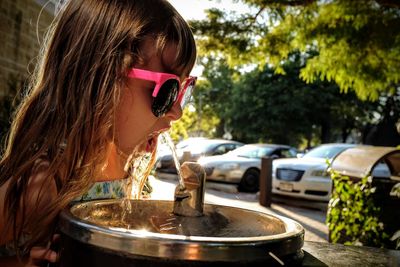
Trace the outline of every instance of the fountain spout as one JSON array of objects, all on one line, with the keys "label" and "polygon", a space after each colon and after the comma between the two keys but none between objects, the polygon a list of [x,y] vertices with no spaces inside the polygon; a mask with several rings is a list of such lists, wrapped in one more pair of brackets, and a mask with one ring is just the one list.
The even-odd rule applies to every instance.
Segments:
[{"label": "fountain spout", "polygon": [[181,165],[181,175],[184,185],[180,183],[177,186],[175,190],[174,203],[173,213],[176,215],[191,217],[196,217],[203,216],[204,196],[205,186],[205,182],[206,176],[204,168],[200,164],[193,162],[186,162]]}]

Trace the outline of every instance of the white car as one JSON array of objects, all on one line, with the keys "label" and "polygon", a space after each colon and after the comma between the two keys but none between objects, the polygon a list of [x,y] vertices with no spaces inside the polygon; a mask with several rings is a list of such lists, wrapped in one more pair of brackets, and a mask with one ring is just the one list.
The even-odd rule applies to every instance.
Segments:
[{"label": "white car", "polygon": [[356,146],[352,144],[325,144],[317,147],[304,154],[304,156],[300,158],[288,159],[277,159],[273,161],[272,180],[272,193],[277,194],[303,198],[312,200],[329,201],[331,196],[332,186],[332,182],[327,170],[327,159],[331,161],[340,153],[344,150]]}]

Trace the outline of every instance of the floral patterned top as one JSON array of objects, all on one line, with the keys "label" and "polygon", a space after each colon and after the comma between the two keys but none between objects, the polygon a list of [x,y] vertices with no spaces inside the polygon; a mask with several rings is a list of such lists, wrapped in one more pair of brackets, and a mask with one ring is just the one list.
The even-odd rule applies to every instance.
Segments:
[{"label": "floral patterned top", "polygon": [[100,199],[115,199],[124,198],[126,194],[125,193],[124,188],[128,181],[129,180],[125,179],[123,180],[118,180],[103,182],[96,182],[89,190],[89,191],[84,194],[79,198],[78,197],[77,201],[86,201]]}]

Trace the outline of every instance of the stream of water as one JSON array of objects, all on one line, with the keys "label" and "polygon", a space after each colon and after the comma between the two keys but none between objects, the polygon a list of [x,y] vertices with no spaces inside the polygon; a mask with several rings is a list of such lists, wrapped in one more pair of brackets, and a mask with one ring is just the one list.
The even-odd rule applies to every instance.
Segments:
[{"label": "stream of water", "polygon": [[[142,195],[142,191],[156,159],[156,149],[151,152],[140,152],[134,151],[129,157],[125,166],[125,171],[129,174],[128,181],[126,184],[124,189],[125,193],[125,197],[122,202],[122,208],[123,212],[122,217],[122,221],[125,221],[126,215],[131,213],[132,209],[130,199],[140,199]],[[181,175],[181,168],[178,156],[173,142],[171,137],[168,132],[163,132],[159,137],[161,142],[165,143],[171,150],[173,159],[178,173],[180,189],[183,190],[185,189],[184,181]]]},{"label": "stream of water", "polygon": [[167,144],[171,151],[175,166],[177,171],[180,189],[183,190],[185,189],[184,181],[181,172],[181,166],[179,160],[174,143],[173,142],[171,137],[168,132],[165,132],[160,135],[161,139],[162,137],[161,141],[165,142]]}]

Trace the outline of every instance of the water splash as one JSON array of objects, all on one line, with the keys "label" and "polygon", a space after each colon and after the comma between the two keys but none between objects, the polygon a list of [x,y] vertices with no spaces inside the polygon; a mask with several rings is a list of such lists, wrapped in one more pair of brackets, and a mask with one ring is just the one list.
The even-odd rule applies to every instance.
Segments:
[{"label": "water splash", "polygon": [[140,199],[142,194],[142,190],[149,175],[155,160],[156,154],[156,148],[151,152],[138,152],[136,149],[128,158],[124,170],[129,174],[127,182],[124,187],[125,197],[122,202],[122,210],[123,212],[122,217],[122,221],[125,221],[126,215],[131,213],[132,209],[130,199]]},{"label": "water splash", "polygon": [[174,143],[173,142],[171,137],[168,132],[163,132],[160,136],[165,143],[167,144],[171,151],[175,166],[177,171],[180,189],[183,190],[185,189],[185,186],[183,178],[181,172],[181,166],[179,160]]},{"label": "water splash", "polygon": [[[136,148],[128,158],[124,169],[128,174],[128,180],[124,188],[125,193],[125,197],[121,204],[123,213],[122,214],[122,222],[125,222],[126,216],[132,212],[131,199],[140,199],[141,197],[143,188],[153,166],[156,159],[156,153],[157,149],[155,149],[151,152],[138,151]],[[173,142],[171,137],[168,132],[163,132],[165,133],[160,134],[161,140],[163,142],[170,148],[177,171],[179,179],[179,184],[180,190],[184,191],[186,189],[183,178],[181,172],[181,168],[178,156]],[[129,224],[125,226],[129,229]]]}]

